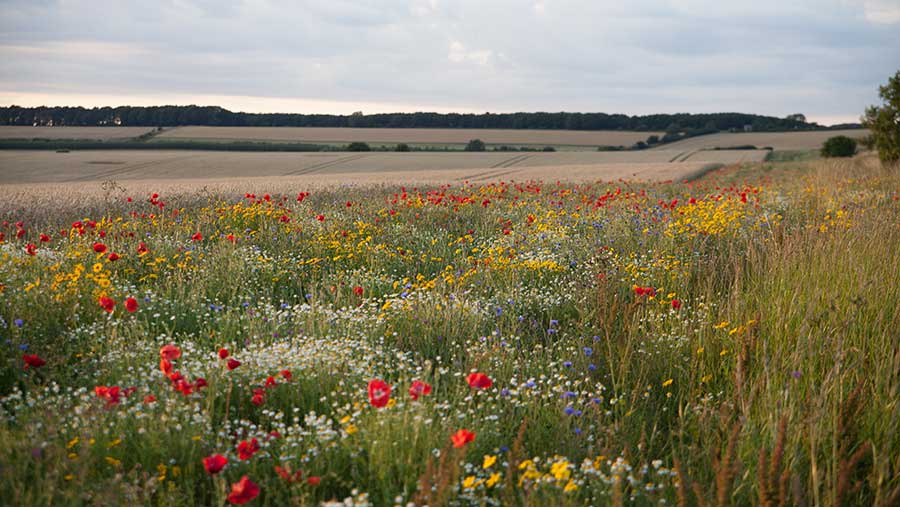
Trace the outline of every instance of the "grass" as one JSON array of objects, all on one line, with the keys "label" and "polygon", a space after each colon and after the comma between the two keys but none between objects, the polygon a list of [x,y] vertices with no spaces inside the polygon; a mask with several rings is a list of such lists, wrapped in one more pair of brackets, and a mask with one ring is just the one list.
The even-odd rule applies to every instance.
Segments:
[{"label": "grass", "polygon": [[[900,352],[895,331],[900,325],[900,176],[868,156],[850,160],[744,164],[710,172],[689,183],[524,183],[395,188],[381,186],[321,189],[308,196],[275,180],[239,190],[185,188],[156,197],[124,193],[111,183],[104,194],[59,203],[60,196],[18,195],[3,202],[4,241],[0,248],[0,332],[8,351],[0,368],[0,485],[9,504],[222,504],[243,475],[259,486],[258,505],[312,505],[334,499],[358,504],[527,505],[677,504],[682,505],[895,505],[900,498],[900,435],[897,431]],[[366,388],[374,378],[394,386],[385,407]],[[210,476],[200,460],[219,453],[229,459],[223,471]],[[181,350],[167,376],[161,370],[162,347],[170,343]],[[489,388],[472,388],[465,379],[477,371],[493,380]],[[414,400],[408,391],[416,379],[430,384],[431,392]],[[261,450],[240,460],[238,446],[255,438]],[[457,449],[450,437],[463,428],[475,438]],[[96,386],[135,388],[128,396],[110,396]],[[242,364],[230,370],[218,352],[222,347]],[[24,354],[36,354],[47,364],[24,368]],[[102,296],[118,303],[110,314],[98,303]],[[135,297],[136,312],[124,309],[127,297]]]}]

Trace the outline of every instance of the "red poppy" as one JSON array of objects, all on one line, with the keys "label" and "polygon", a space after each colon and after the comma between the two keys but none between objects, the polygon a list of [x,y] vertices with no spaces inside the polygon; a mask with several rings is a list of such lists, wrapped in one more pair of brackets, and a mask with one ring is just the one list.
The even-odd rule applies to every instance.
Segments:
[{"label": "red poppy", "polygon": [[285,380],[290,381],[292,380],[292,372],[289,370],[285,369],[280,372],[281,375]]},{"label": "red poppy", "polygon": [[40,233],[39,240],[41,242],[50,242],[51,240],[51,238],[47,235],[42,233],[41,235]]},{"label": "red poppy", "polygon": [[198,232],[191,236],[191,239],[194,241],[202,241],[203,239],[202,233]]},{"label": "red poppy", "polygon": [[124,305],[126,309],[129,313],[134,313],[138,308],[138,303],[136,299],[132,297],[130,297],[125,300]]},{"label": "red poppy", "polygon": [[264,384],[265,387],[268,388],[273,387],[277,385],[276,381],[274,377],[274,376],[269,375],[271,376],[268,376]]},{"label": "red poppy", "polygon": [[297,196],[297,202],[303,202],[304,199],[310,195],[310,193],[308,192],[299,192]]},{"label": "red poppy", "polygon": [[160,369],[164,374],[168,376],[171,373],[173,365],[170,361],[164,358],[163,357],[160,361]]},{"label": "red poppy", "polygon": [[236,243],[236,238],[234,234],[230,234],[226,235],[226,237],[227,240],[233,243]]},{"label": "red poppy", "polygon": [[33,243],[28,243],[25,247],[25,251],[27,254],[32,256],[36,255],[36,251],[37,249],[36,245],[32,244]]},{"label": "red poppy", "polygon": [[368,385],[368,392],[370,403],[377,408],[382,408],[386,406],[389,401],[392,387],[381,379],[372,379]]},{"label": "red poppy", "polygon": [[180,358],[182,353],[179,348],[171,344],[168,344],[160,348],[160,356],[163,358],[171,361],[171,360]]},{"label": "red poppy", "polygon": [[249,441],[241,441],[237,446],[238,455],[240,460],[247,460],[251,458],[256,452],[260,450],[259,444],[256,438],[254,438]]},{"label": "red poppy", "polygon": [[16,233],[16,238],[19,239],[26,235],[26,230],[24,229],[18,229]]},{"label": "red poppy", "polygon": [[138,254],[142,256],[150,252],[148,248],[145,244],[144,242],[140,242],[136,250]]},{"label": "red poppy", "polygon": [[218,357],[221,359],[226,359],[229,355],[229,351],[225,348],[220,348],[218,351]]},{"label": "red poppy", "polygon": [[233,358],[229,358],[227,362],[227,366],[228,370],[233,370],[240,366],[241,362]]},{"label": "red poppy", "polygon": [[112,313],[117,303],[112,299],[105,296],[99,297],[99,305],[108,313]]},{"label": "red poppy", "polygon": [[362,287],[360,286],[355,286],[353,289],[354,294],[359,297],[361,297],[362,296],[364,291]]},{"label": "red poppy", "polygon": [[93,250],[97,253],[103,253],[107,251],[107,246],[103,244],[98,242],[93,244]]},{"label": "red poppy", "polygon": [[29,354],[24,354],[23,359],[26,364],[25,368],[31,367],[34,368],[39,368],[45,365],[46,361],[37,355]]},{"label": "red poppy", "polygon": [[113,252],[114,253],[110,253],[108,257],[108,260],[112,262],[116,261],[120,259],[120,257],[117,253]]},{"label": "red poppy", "polygon": [[107,401],[107,404],[110,405],[118,404],[120,401],[120,390],[119,386],[95,386],[95,394],[99,397]]},{"label": "red poppy", "polygon": [[487,389],[491,387],[493,383],[491,379],[486,375],[482,373],[472,373],[467,376],[467,381],[470,387],[478,389]]},{"label": "red poppy", "polygon": [[143,400],[144,405],[145,404],[149,404],[154,402],[158,399],[153,395],[151,394],[146,396]]},{"label": "red poppy", "polygon": [[289,468],[283,468],[277,465],[274,466],[275,471],[282,479],[291,484],[298,482],[302,479],[302,469],[292,473]]},{"label": "red poppy", "polygon": [[475,434],[472,432],[465,429],[461,429],[452,435],[451,436],[451,440],[454,448],[461,448],[475,439]]},{"label": "red poppy", "polygon": [[318,476],[311,476],[307,479],[307,483],[311,486],[316,486],[320,484],[321,480],[322,479]]},{"label": "red poppy", "polygon": [[322,214],[317,214],[316,216],[316,220],[321,221],[319,222],[324,222],[325,218],[326,217]]},{"label": "red poppy", "polygon": [[214,475],[220,472],[224,467],[228,461],[226,457],[220,454],[216,454],[202,459],[202,462],[207,473],[211,475]]},{"label": "red poppy", "polygon": [[409,389],[409,393],[413,400],[417,400],[421,396],[426,396],[430,394],[432,390],[432,386],[419,380],[415,380]]},{"label": "red poppy", "polygon": [[682,305],[681,301],[677,299],[673,299],[671,302],[671,305],[673,309],[679,309],[683,306]]},{"label": "red poppy", "polygon": [[240,480],[240,481],[232,485],[231,493],[227,497],[228,502],[232,504],[245,504],[256,498],[259,494],[260,488],[245,475]]},{"label": "red poppy", "polygon": [[251,399],[251,403],[258,407],[262,405],[265,400],[264,395],[264,391],[260,390],[254,390],[254,393]]}]

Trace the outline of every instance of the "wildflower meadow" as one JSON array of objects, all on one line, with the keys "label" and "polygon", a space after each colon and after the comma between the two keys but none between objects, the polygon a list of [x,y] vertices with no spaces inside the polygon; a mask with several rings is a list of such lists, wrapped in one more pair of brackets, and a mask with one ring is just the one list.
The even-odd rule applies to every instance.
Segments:
[{"label": "wildflower meadow", "polygon": [[64,186],[44,197],[8,193],[0,207],[0,503],[8,505],[521,505],[900,505],[900,177],[869,155],[846,161],[765,162],[728,167],[691,181],[568,183],[563,179],[423,186],[359,185],[310,188],[274,181],[174,191],[134,190],[110,181],[92,196],[69,197]]}]

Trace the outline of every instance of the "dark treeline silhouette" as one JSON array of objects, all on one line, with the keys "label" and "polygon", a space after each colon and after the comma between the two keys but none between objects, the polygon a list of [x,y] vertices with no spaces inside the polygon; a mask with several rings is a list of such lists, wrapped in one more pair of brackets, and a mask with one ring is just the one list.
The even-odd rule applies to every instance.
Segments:
[{"label": "dark treeline silhouette", "polygon": [[109,125],[164,127],[190,125],[221,126],[363,127],[402,128],[466,128],[600,130],[662,131],[672,133],[686,131],[719,131],[751,129],[755,131],[811,130],[824,128],[816,124],[803,121],[801,114],[783,118],[739,113],[690,114],[686,113],[631,116],[620,114],[558,112],[460,114],[424,112],[408,113],[334,115],[318,114],[258,113],[233,112],[217,106],[192,106],[128,106],[95,108],[71,107],[0,107],[0,125],[104,126]]}]

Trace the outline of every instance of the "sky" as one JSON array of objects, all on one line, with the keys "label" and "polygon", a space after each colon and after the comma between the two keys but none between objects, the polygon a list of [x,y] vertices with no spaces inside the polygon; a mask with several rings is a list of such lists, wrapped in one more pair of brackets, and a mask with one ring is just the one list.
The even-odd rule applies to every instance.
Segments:
[{"label": "sky", "polygon": [[797,112],[823,124],[857,121],[867,105],[878,103],[878,86],[900,69],[900,0],[321,0],[141,0],[0,0],[0,105],[72,105],[93,106],[185,104],[218,105],[234,111],[316,113],[449,111],[465,112],[570,111],[639,114],[687,112],[741,112],[783,116]]}]

